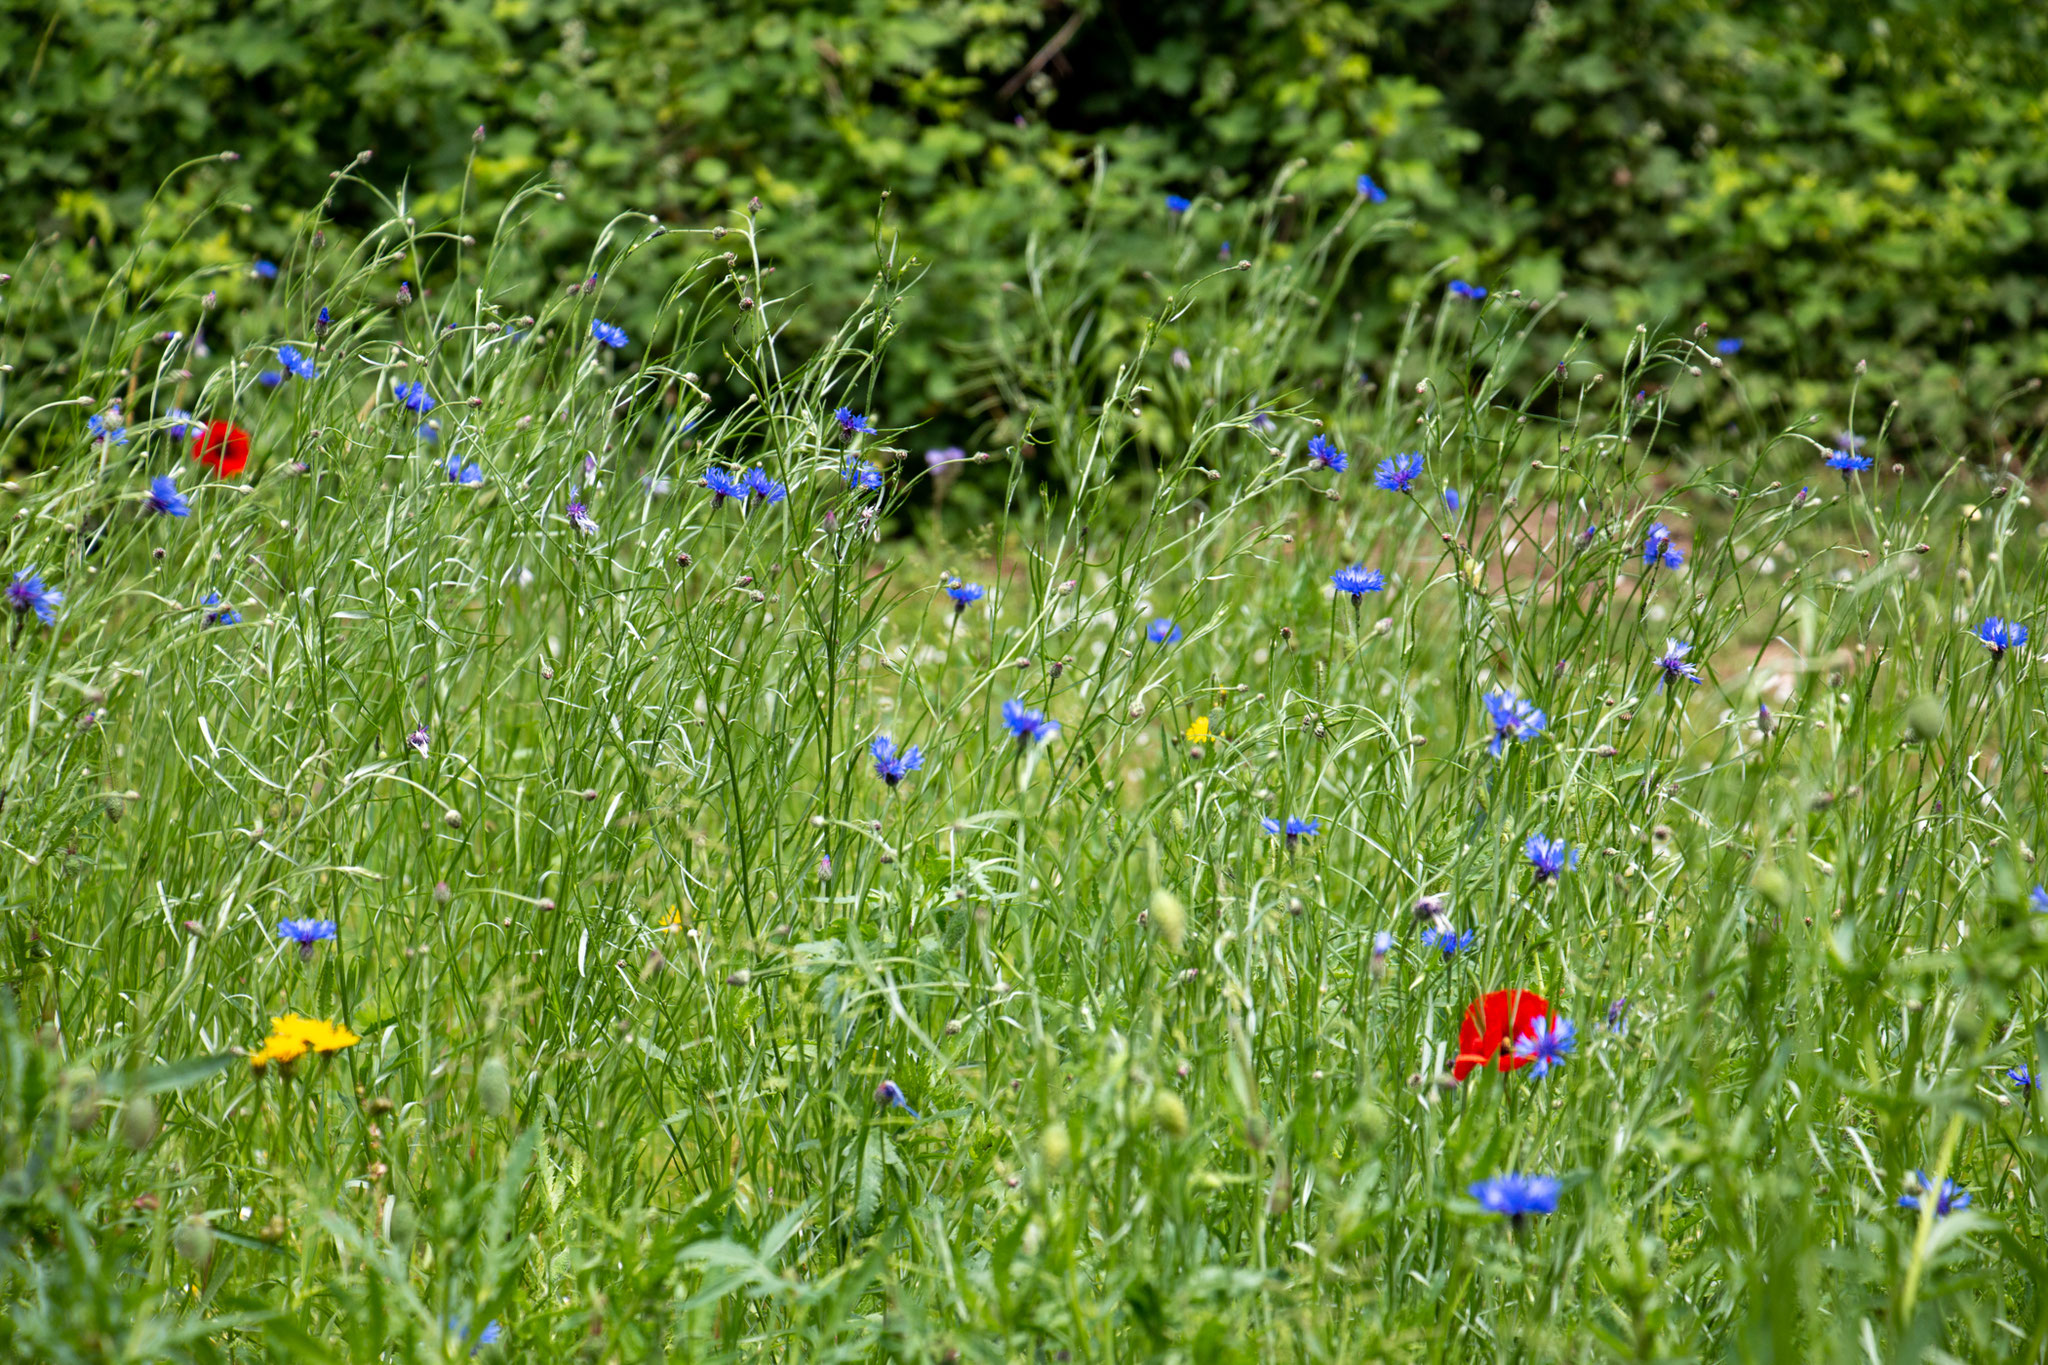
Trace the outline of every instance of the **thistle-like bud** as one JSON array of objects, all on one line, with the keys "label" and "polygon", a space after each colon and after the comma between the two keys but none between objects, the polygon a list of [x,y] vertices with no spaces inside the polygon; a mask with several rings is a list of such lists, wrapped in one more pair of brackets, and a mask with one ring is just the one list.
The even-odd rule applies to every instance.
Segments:
[{"label": "thistle-like bud", "polygon": [[127,1100],[120,1111],[119,1129],[123,1142],[132,1150],[140,1151],[148,1147],[160,1133],[162,1125],[158,1107],[149,1095],[136,1095]]}]

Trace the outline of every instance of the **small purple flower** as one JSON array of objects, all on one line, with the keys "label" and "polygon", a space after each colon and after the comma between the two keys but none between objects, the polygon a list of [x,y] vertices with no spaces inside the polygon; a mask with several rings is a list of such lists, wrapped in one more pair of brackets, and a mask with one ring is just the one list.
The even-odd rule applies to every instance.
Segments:
[{"label": "small purple flower", "polygon": [[2009,1082],[2024,1094],[2030,1094],[2037,1088],[2037,1079],[2026,1065],[2008,1069],[2006,1076]]},{"label": "small purple flower", "polygon": [[2022,648],[2028,639],[2028,628],[2023,624],[1994,616],[1986,618],[1975,630],[1975,637],[1989,649],[1995,659],[2001,659],[2008,650]]},{"label": "small purple flower", "polygon": [[1310,438],[1307,449],[1308,458],[1317,465],[1334,473],[1344,473],[1348,468],[1348,456],[1324,436],[1319,434]]},{"label": "small purple flower", "polygon": [[1183,637],[1182,629],[1170,618],[1157,618],[1147,627],[1147,638],[1150,643],[1169,645],[1179,643]]},{"label": "small purple flower", "polygon": [[33,612],[44,625],[55,625],[56,609],[64,600],[63,593],[48,587],[31,566],[16,573],[7,589],[8,602],[18,616]]},{"label": "small purple flower", "polygon": [[1540,884],[1560,877],[1565,870],[1577,868],[1580,852],[1569,847],[1564,839],[1547,839],[1540,833],[1532,833],[1526,843],[1525,852],[1534,869],[1536,882]]},{"label": "small purple flower", "polygon": [[1248,420],[1251,428],[1264,433],[1270,432],[1275,429],[1276,424],[1270,414],[1262,410],[1253,413]]},{"label": "small purple flower", "polygon": [[715,465],[707,468],[701,482],[712,493],[714,509],[728,499],[743,501],[752,492],[747,482],[721,467]]},{"label": "small purple flower", "polygon": [[[1959,1187],[1953,1179],[1944,1178],[1939,1192],[1935,1194],[1935,1212],[1937,1217],[1944,1217],[1970,1206],[1973,1195]],[[1915,1170],[1913,1192],[1900,1195],[1897,1206],[1917,1210],[1922,1208],[1921,1196],[1934,1192],[1930,1178],[1924,1171]]]},{"label": "small purple flower", "polygon": [[1319,818],[1288,817],[1285,821],[1272,817],[1266,817],[1261,820],[1262,827],[1269,836],[1284,837],[1289,852],[1296,850],[1300,838],[1316,836],[1319,832]]},{"label": "small purple flower", "polygon": [[2031,910],[2035,913],[2048,914],[2048,887],[2037,885],[2029,894],[2028,900]]},{"label": "small purple flower", "polygon": [[1425,947],[1432,947],[1439,950],[1448,964],[1457,954],[1469,948],[1475,939],[1475,930],[1466,930],[1461,933],[1450,927],[1434,928],[1423,930],[1421,941]]},{"label": "small purple flower", "polygon": [[620,327],[593,318],[590,325],[592,337],[597,341],[612,349],[622,348],[628,344],[629,339],[627,333]]},{"label": "small purple flower", "polygon": [[210,591],[200,600],[200,605],[205,608],[204,623],[209,626],[232,626],[240,623],[242,619],[239,613],[231,607],[223,606],[223,600],[218,592]]},{"label": "small purple flower", "polygon": [[862,434],[872,434],[875,430],[870,418],[845,406],[839,406],[833,413],[834,420],[838,423],[843,433],[847,435]]},{"label": "small purple flower", "polygon": [[1671,544],[1672,533],[1669,527],[1660,522],[1652,525],[1647,532],[1642,561],[1645,567],[1654,567],[1661,563],[1665,568],[1676,569],[1684,564],[1684,555]]},{"label": "small purple flower", "polygon": [[288,374],[301,380],[310,381],[318,378],[318,370],[311,360],[296,347],[289,345],[280,345],[276,351],[280,363]]},{"label": "small purple flower", "polygon": [[1060,726],[1056,721],[1049,720],[1042,712],[1025,707],[1020,700],[1012,699],[1003,703],[1002,716],[1004,723],[1017,739],[1020,748],[1035,741],[1043,744],[1059,732]]},{"label": "small purple flower", "polygon": [[956,614],[965,610],[966,607],[980,600],[985,596],[986,590],[983,586],[963,581],[956,578],[947,583],[946,592],[953,602]]},{"label": "small purple flower", "polygon": [[302,961],[311,962],[316,946],[319,942],[336,938],[337,927],[334,921],[318,919],[285,919],[279,921],[278,936],[296,943]]},{"label": "small purple flower", "polygon": [[110,404],[105,413],[94,413],[88,417],[89,439],[96,444],[127,445],[131,438],[118,404]]},{"label": "small purple flower", "polygon": [[172,440],[182,440],[198,428],[192,421],[192,414],[184,410],[173,407],[167,414],[168,424],[166,431]]},{"label": "small purple flower", "polygon": [[877,1087],[875,1093],[875,1102],[883,1108],[900,1108],[914,1118],[920,1117],[919,1113],[909,1105],[902,1091],[893,1080],[884,1080]]},{"label": "small purple flower", "polygon": [[421,724],[412,732],[406,736],[406,743],[425,758],[429,753],[430,736],[425,724]]},{"label": "small purple flower", "polygon": [[1360,174],[1357,179],[1356,186],[1358,195],[1367,202],[1376,205],[1385,203],[1387,198],[1386,192],[1373,179],[1369,174]]},{"label": "small purple flower", "polygon": [[180,518],[190,516],[189,500],[177,489],[174,473],[153,477],[148,502],[151,511],[157,514]]},{"label": "small purple flower", "polygon": [[787,488],[785,484],[770,477],[759,467],[749,468],[744,478],[745,487],[750,495],[761,500],[764,504],[771,505],[784,501],[787,496]]},{"label": "small purple flower", "polygon": [[587,536],[593,536],[599,533],[599,526],[590,515],[587,506],[579,501],[571,501],[566,509],[566,517],[574,529]]},{"label": "small purple flower", "polygon": [[1620,1034],[1626,1031],[1626,1018],[1629,1008],[1629,1000],[1625,997],[1613,1000],[1608,1007],[1606,1017],[1607,1027],[1610,1032]]},{"label": "small purple flower", "polygon": [[424,414],[431,411],[436,405],[436,401],[428,392],[423,382],[419,381],[406,382],[393,382],[393,393],[406,409],[418,414]]},{"label": "small purple flower", "polygon": [[1503,755],[1505,741],[1525,742],[1547,729],[1547,715],[1510,690],[1486,694],[1485,700],[1495,731],[1488,751],[1497,758]]},{"label": "small purple flower", "polygon": [[872,739],[870,748],[876,773],[893,789],[910,771],[919,770],[923,767],[923,756],[918,746],[910,746],[899,753],[890,737],[878,734]]},{"label": "small purple flower", "polygon": [[1560,1191],[1559,1180],[1549,1176],[1532,1176],[1510,1173],[1472,1184],[1468,1191],[1485,1211],[1506,1217],[1516,1222],[1532,1214],[1548,1215],[1555,1212]]},{"label": "small purple flower", "polygon": [[267,388],[275,388],[281,386],[288,376],[282,371],[265,369],[257,375],[258,383]]},{"label": "small purple flower", "polygon": [[317,337],[324,337],[331,326],[332,320],[326,306],[322,306],[315,317],[313,325]]},{"label": "small purple flower", "polygon": [[1529,1063],[1535,1077],[1540,1078],[1562,1063],[1576,1047],[1576,1026],[1572,1021],[1539,1017],[1532,1022],[1531,1031],[1514,1042],[1514,1054]]},{"label": "small purple flower", "polygon": [[864,462],[849,459],[840,472],[851,491],[873,491],[881,489],[884,481],[882,473],[874,467]]},{"label": "small purple flower", "polygon": [[479,466],[473,463],[464,464],[457,455],[450,454],[445,467],[447,481],[462,487],[471,488],[481,487],[485,481]]},{"label": "small purple flower", "polygon": [[1443,493],[1444,504],[1449,512],[1454,516],[1459,512],[1461,502],[1460,495],[1457,490],[1446,488]]},{"label": "small purple flower", "polygon": [[966,462],[969,458],[962,448],[958,447],[927,449],[924,456],[928,469],[937,470],[950,465]]},{"label": "small purple flower", "polygon": [[257,259],[252,266],[252,275],[264,280],[274,280],[278,274],[278,267],[272,262],[266,259]]},{"label": "small purple flower", "polygon": [[1424,471],[1424,458],[1418,451],[1394,456],[1382,461],[1376,469],[1374,476],[1374,485],[1381,490],[1402,493],[1408,493]]},{"label": "small purple flower", "polygon": [[1462,279],[1453,279],[1448,286],[1448,292],[1454,296],[1473,301],[1481,301],[1487,297],[1488,292],[1485,287],[1469,283]]},{"label": "small purple flower", "polygon": [[1366,569],[1360,564],[1337,570],[1331,577],[1336,591],[1341,594],[1350,594],[1355,606],[1361,605],[1363,594],[1383,592],[1385,584],[1384,575],[1378,569]]},{"label": "small purple flower", "polygon": [[1699,684],[1702,680],[1697,667],[1686,658],[1692,648],[1691,642],[1668,639],[1665,652],[1656,663],[1662,674],[1659,683],[1659,688],[1683,678]]}]

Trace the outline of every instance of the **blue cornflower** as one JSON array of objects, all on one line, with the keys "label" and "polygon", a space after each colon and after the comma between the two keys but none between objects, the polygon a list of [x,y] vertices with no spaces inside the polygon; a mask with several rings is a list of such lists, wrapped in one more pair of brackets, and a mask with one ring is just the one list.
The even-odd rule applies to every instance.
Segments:
[{"label": "blue cornflower", "polygon": [[1376,593],[1384,590],[1385,582],[1383,574],[1378,569],[1366,569],[1360,564],[1337,570],[1332,576],[1332,581],[1337,592],[1351,595],[1355,606],[1361,604],[1364,593]]},{"label": "blue cornflower", "polygon": [[1335,473],[1344,473],[1348,468],[1348,455],[1334,446],[1325,436],[1318,434],[1310,438],[1306,452],[1313,462]]},{"label": "blue cornflower", "polygon": [[628,344],[629,338],[623,328],[592,318],[590,326],[591,334],[595,340],[613,349],[622,348]]},{"label": "blue cornflower", "polygon": [[1262,432],[1270,432],[1274,429],[1276,424],[1270,414],[1262,410],[1253,413],[1249,419],[1249,425],[1255,430]]},{"label": "blue cornflower", "polygon": [[875,1093],[875,1102],[884,1108],[901,1108],[913,1118],[920,1117],[919,1113],[909,1105],[902,1091],[893,1080],[884,1080],[877,1087]]},{"label": "blue cornflower", "polygon": [[319,919],[287,919],[280,920],[277,931],[280,938],[287,939],[297,944],[302,961],[310,961],[319,942],[336,938],[337,926],[334,921]]},{"label": "blue cornflower", "polygon": [[1440,929],[1435,927],[1422,931],[1421,941],[1425,947],[1433,947],[1440,951],[1448,963],[1460,952],[1470,947],[1475,938],[1475,931],[1471,930],[1460,932],[1448,927]]},{"label": "blue cornflower", "polygon": [[1471,284],[1462,279],[1454,279],[1449,283],[1448,290],[1454,296],[1474,301],[1486,299],[1488,292],[1485,287]]},{"label": "blue cornflower", "polygon": [[701,482],[713,495],[714,509],[727,499],[744,500],[751,490],[746,482],[722,467],[714,465],[707,468]]},{"label": "blue cornflower", "polygon": [[163,515],[182,518],[190,515],[190,505],[186,497],[178,491],[174,474],[165,474],[152,478],[149,505],[153,512]]},{"label": "blue cornflower", "polygon": [[1669,527],[1660,522],[1652,525],[1647,532],[1643,555],[1643,564],[1647,567],[1654,567],[1661,562],[1664,567],[1674,569],[1681,567],[1684,562],[1684,554],[1671,544],[1672,533]]},{"label": "blue cornflower", "polygon": [[56,609],[65,599],[62,592],[49,588],[31,566],[16,573],[7,589],[8,602],[17,614],[34,613],[44,625],[55,625]]},{"label": "blue cornflower", "polygon": [[1360,174],[1357,180],[1357,194],[1371,204],[1380,204],[1386,202],[1387,195],[1383,188],[1378,185],[1369,174]]},{"label": "blue cornflower", "polygon": [[281,386],[288,376],[281,370],[266,369],[260,372],[257,376],[258,383],[267,388],[275,388]]},{"label": "blue cornflower", "polygon": [[208,626],[231,626],[239,623],[242,619],[239,613],[231,607],[223,606],[221,597],[217,592],[209,591],[201,600],[200,605],[207,610],[204,619]]},{"label": "blue cornflower", "polygon": [[879,490],[883,485],[883,475],[878,469],[864,462],[849,459],[840,472],[850,489],[857,491],[870,491]]},{"label": "blue cornflower", "polygon": [[1525,852],[1534,869],[1536,882],[1541,883],[1560,877],[1563,871],[1577,868],[1580,852],[1569,847],[1563,838],[1547,839],[1540,833],[1533,833],[1526,842]]},{"label": "blue cornflower", "polygon": [[1852,454],[1860,454],[1866,443],[1866,438],[1846,430],[1837,434],[1835,445],[1835,449]]},{"label": "blue cornflower", "polygon": [[1277,818],[1266,817],[1261,820],[1262,827],[1268,835],[1284,837],[1289,850],[1295,849],[1300,838],[1316,836],[1319,832],[1319,818],[1288,817],[1284,822]]},{"label": "blue cornflower", "polygon": [[1382,461],[1374,473],[1374,485],[1382,490],[1403,493],[1409,492],[1424,470],[1424,460],[1419,451],[1393,456]]},{"label": "blue cornflower", "polygon": [[840,426],[844,434],[871,434],[876,430],[869,418],[845,406],[836,407],[833,415],[834,419]]},{"label": "blue cornflower", "polygon": [[2036,913],[2048,914],[2048,887],[2037,885],[2029,894],[2029,900],[2030,908]]},{"label": "blue cornflower", "polygon": [[317,336],[323,337],[331,326],[332,320],[327,307],[323,305],[319,310],[314,320],[313,325]]},{"label": "blue cornflower", "polygon": [[1992,616],[1987,618],[1976,628],[1975,637],[1989,649],[1995,658],[2002,658],[2008,650],[2024,647],[2028,637],[2028,628],[2023,624]]},{"label": "blue cornflower", "polygon": [[1609,1031],[1619,1034],[1625,1032],[1625,1022],[1629,1007],[1629,1000],[1624,997],[1611,1001],[1607,1011],[1607,1027]]},{"label": "blue cornflower", "polygon": [[2022,1066],[2007,1070],[2006,1077],[2014,1086],[2022,1091],[2030,1094],[2036,1089],[2037,1080],[2028,1067]]},{"label": "blue cornflower", "polygon": [[457,455],[451,454],[448,458],[445,466],[447,480],[451,483],[470,488],[479,487],[485,482],[479,466],[473,462],[465,465]]},{"label": "blue cornflower", "polygon": [[266,259],[259,259],[253,263],[252,270],[254,275],[265,280],[275,279],[278,273],[278,268],[276,264]]},{"label": "blue cornflower", "polygon": [[1012,699],[1005,702],[1002,708],[1002,717],[1005,724],[1016,737],[1021,747],[1033,741],[1046,742],[1059,732],[1059,722],[1049,720],[1042,712],[1025,707],[1020,700]]},{"label": "blue cornflower", "polygon": [[1487,1212],[1504,1216],[1517,1221],[1531,1214],[1550,1214],[1555,1212],[1560,1191],[1559,1181],[1555,1177],[1509,1173],[1478,1182],[1469,1187],[1469,1192]]},{"label": "blue cornflower", "polygon": [[787,485],[770,477],[759,467],[749,469],[744,478],[745,486],[751,495],[770,505],[786,500]]},{"label": "blue cornflower", "polygon": [[1505,741],[1512,740],[1520,742],[1529,740],[1547,728],[1547,715],[1510,690],[1486,694],[1484,699],[1496,733],[1489,745],[1489,752],[1497,758],[1503,755]]},{"label": "blue cornflower", "polygon": [[919,770],[923,765],[923,756],[918,746],[912,745],[899,753],[890,737],[883,735],[876,735],[870,745],[876,773],[893,789],[910,771]]},{"label": "blue cornflower", "polygon": [[277,351],[279,362],[288,374],[302,380],[313,380],[318,378],[318,370],[311,360],[295,347],[290,345],[280,345]]},{"label": "blue cornflower", "polygon": [[197,424],[193,423],[192,414],[187,411],[173,407],[167,414],[169,424],[166,429],[168,435],[174,440],[184,440],[190,431],[195,430]]},{"label": "blue cornflower", "polygon": [[565,515],[573,528],[582,534],[593,536],[599,533],[600,527],[590,515],[587,506],[579,501],[571,501],[566,508]]},{"label": "blue cornflower", "polygon": [[436,407],[436,400],[431,397],[422,381],[413,382],[394,382],[393,387],[394,396],[410,411],[423,415]]},{"label": "blue cornflower", "polygon": [[1667,639],[1667,648],[1656,664],[1662,673],[1658,686],[1662,687],[1681,678],[1687,679],[1697,684],[1702,681],[1697,666],[1686,659],[1692,648],[1689,642]]},{"label": "blue cornflower", "polygon": [[1718,340],[1715,348],[1718,354],[1725,357],[1731,357],[1737,354],[1742,350],[1744,343],[1742,339],[1737,337],[1725,337]]},{"label": "blue cornflower", "polygon": [[[487,1323],[479,1334],[476,1345],[471,1348],[470,1356],[475,1357],[484,1346],[497,1344],[502,1339],[502,1328],[499,1320],[493,1319]],[[455,1337],[458,1343],[467,1340],[468,1334],[467,1325],[462,1320],[452,1317],[447,1320],[447,1328]]]},{"label": "blue cornflower", "polygon": [[1837,449],[1826,456],[1824,462],[1827,467],[1840,471],[1845,479],[1852,473],[1866,471],[1873,467],[1875,459],[1845,450]]},{"label": "blue cornflower", "polygon": [[953,578],[946,586],[947,593],[954,603],[956,613],[964,611],[967,606],[982,599],[987,591],[983,586]]},{"label": "blue cornflower", "polygon": [[[1944,1217],[1956,1211],[1969,1207],[1972,1201],[1972,1195],[1959,1187],[1953,1179],[1945,1178],[1935,1199],[1935,1212],[1938,1217]],[[1933,1192],[1930,1179],[1924,1171],[1915,1170],[1915,1190],[1899,1197],[1897,1206],[1917,1210],[1921,1208],[1921,1196]]]},{"label": "blue cornflower", "polygon": [[1165,206],[1169,212],[1177,215],[1186,213],[1192,206],[1192,202],[1188,198],[1175,194],[1170,194],[1165,197]]},{"label": "blue cornflower", "polygon": [[111,443],[115,445],[127,445],[131,439],[125,423],[121,419],[118,404],[110,406],[106,413],[93,413],[88,418],[90,438],[94,443]]},{"label": "blue cornflower", "polygon": [[1534,1076],[1540,1078],[1559,1065],[1574,1051],[1576,1043],[1576,1026],[1572,1021],[1539,1017],[1532,1022],[1530,1031],[1514,1043],[1514,1054],[1530,1064]]},{"label": "blue cornflower", "polygon": [[1446,508],[1454,515],[1459,511],[1461,500],[1457,490],[1446,488],[1443,493],[1443,498]]},{"label": "blue cornflower", "polygon": [[1183,630],[1170,618],[1157,618],[1151,622],[1147,629],[1147,640],[1153,643],[1170,645],[1180,642],[1183,637]]},{"label": "blue cornflower", "polygon": [[1372,957],[1376,960],[1383,960],[1390,952],[1393,945],[1393,934],[1389,931],[1383,930],[1375,933],[1372,943],[1371,951]]}]

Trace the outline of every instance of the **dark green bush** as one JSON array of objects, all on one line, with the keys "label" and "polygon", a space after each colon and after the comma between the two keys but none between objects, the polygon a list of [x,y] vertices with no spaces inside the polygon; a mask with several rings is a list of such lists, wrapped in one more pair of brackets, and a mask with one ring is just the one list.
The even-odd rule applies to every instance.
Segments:
[{"label": "dark green bush", "polygon": [[[1292,0],[1170,0],[1069,10],[1016,0],[847,0],[837,5],[546,0],[305,0],[228,5],[196,0],[64,0],[1,9],[0,261],[14,261],[0,334],[10,416],[61,390],[65,375],[37,373],[75,354],[106,280],[134,248],[152,193],[180,162],[235,151],[171,177],[146,262],[165,279],[212,264],[231,303],[252,258],[286,259],[297,227],[359,150],[376,149],[364,172],[426,222],[453,221],[486,240],[511,192],[540,179],[558,186],[525,227],[535,297],[582,278],[601,225],[625,208],[702,226],[759,196],[781,279],[829,318],[873,279],[875,233],[929,267],[908,307],[883,405],[893,421],[931,419],[934,444],[986,436],[985,317],[1031,253],[1086,234],[1086,272],[1107,325],[1140,315],[1144,271],[1171,269],[1170,227],[1217,256],[1239,202],[1298,160],[1288,187],[1305,213],[1342,207],[1367,171],[1393,196],[1383,212],[1402,225],[1359,256],[1348,284],[1364,371],[1435,264],[1491,286],[1569,295],[1556,318],[1590,323],[1617,356],[1632,323],[1706,323],[1741,340],[1752,394],[1838,422],[1844,381],[1864,357],[1876,392],[1900,398],[1906,443],[1973,436],[2002,442],[2044,418],[2037,386],[2048,348],[2033,327],[2048,298],[2048,111],[2038,74],[2048,23],[2038,6],[1941,0],[1792,0],[1760,6],[1705,0],[1415,0],[1374,6]],[[619,281],[646,326],[665,281]],[[332,206],[339,231],[374,207],[348,186]],[[1168,190],[1198,199],[1177,226],[1161,206]]]}]

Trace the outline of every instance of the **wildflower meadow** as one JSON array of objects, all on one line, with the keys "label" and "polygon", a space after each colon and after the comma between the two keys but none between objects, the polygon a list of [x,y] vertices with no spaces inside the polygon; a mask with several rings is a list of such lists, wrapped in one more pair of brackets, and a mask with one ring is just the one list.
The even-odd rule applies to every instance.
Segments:
[{"label": "wildflower meadow", "polygon": [[7,644],[0,683],[0,1268],[7,1356],[48,1361],[2039,1361],[2048,1351],[2048,1142],[2036,1082],[2048,1041],[2040,631],[2048,622],[2035,432],[1904,443],[1900,405],[1847,367],[1811,408],[1753,400],[1739,332],[1684,316],[1595,335],[1544,293],[1455,257],[1409,276],[1391,345],[1346,333],[1364,248],[1415,229],[1374,178],[1154,199],[1135,272],[1097,256],[1085,222],[990,277],[948,343],[988,398],[960,446],[884,382],[927,268],[877,208],[865,298],[829,313],[744,199],[717,214],[612,218],[569,287],[534,287],[521,196],[487,222],[358,158],[292,220],[290,250],[187,269],[145,232],[69,310],[77,338],[4,409]]}]

